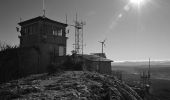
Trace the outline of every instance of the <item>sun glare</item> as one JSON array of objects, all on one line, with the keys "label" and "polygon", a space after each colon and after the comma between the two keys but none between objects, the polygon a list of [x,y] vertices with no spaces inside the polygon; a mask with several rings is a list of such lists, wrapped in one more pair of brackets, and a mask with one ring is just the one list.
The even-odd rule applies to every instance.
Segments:
[{"label": "sun glare", "polygon": [[130,3],[134,5],[139,7],[144,4],[145,0],[130,0]]}]

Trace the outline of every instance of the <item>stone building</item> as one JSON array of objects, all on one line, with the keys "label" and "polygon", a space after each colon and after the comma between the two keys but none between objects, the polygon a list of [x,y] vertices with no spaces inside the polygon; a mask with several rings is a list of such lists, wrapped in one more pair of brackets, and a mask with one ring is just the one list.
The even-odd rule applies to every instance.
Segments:
[{"label": "stone building", "polygon": [[111,62],[114,62],[112,60],[99,56],[95,54],[90,54],[92,55],[86,55],[80,56],[83,58],[84,64],[83,68],[84,70],[93,71],[91,72],[95,71],[93,72],[98,72],[102,74],[111,74],[111,70],[112,72],[111,67]]},{"label": "stone building", "polygon": [[21,67],[25,70],[27,70],[28,74],[31,73],[41,73],[46,71],[47,67],[50,63],[60,63],[64,58],[66,54],[67,44],[66,30],[67,24],[55,21],[43,16],[41,16],[31,19],[18,23],[21,27],[20,33],[22,34],[19,36],[20,40],[20,48],[21,48],[19,52],[20,52],[20,67]]}]

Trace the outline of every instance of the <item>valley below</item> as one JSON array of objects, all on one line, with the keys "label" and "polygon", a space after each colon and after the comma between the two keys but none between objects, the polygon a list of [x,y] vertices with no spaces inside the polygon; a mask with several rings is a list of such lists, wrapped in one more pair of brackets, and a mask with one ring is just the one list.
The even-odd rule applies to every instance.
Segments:
[{"label": "valley below", "polygon": [[[151,65],[150,74],[151,74],[150,83],[150,94],[157,98],[157,99],[154,100],[170,100],[170,84],[169,86],[170,82],[170,65]],[[133,86],[140,83],[141,81],[141,76],[142,72],[147,72],[149,68],[148,69],[148,65],[131,65],[133,66],[127,65],[128,66],[124,65],[120,65],[116,64],[118,65],[112,65],[112,70],[114,71],[118,71],[122,73],[122,81],[123,81],[128,84],[132,86]]]}]

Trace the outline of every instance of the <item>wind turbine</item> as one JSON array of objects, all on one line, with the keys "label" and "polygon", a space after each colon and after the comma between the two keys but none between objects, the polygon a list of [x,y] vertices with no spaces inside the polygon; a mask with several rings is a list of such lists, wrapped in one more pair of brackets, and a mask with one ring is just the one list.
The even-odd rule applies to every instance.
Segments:
[{"label": "wind turbine", "polygon": [[103,53],[103,48],[105,45],[106,39],[102,41],[99,41],[100,44],[101,42],[102,48],[102,55]]}]

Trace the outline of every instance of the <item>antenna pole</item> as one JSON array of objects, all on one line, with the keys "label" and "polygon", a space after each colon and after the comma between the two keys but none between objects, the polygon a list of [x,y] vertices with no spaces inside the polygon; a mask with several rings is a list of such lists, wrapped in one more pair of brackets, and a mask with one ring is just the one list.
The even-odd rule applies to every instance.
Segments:
[{"label": "antenna pole", "polygon": [[149,70],[150,68],[150,57],[149,59]]},{"label": "antenna pole", "polygon": [[84,32],[84,28],[82,27],[87,23],[82,21],[81,22],[82,34],[82,38],[81,36],[82,40],[81,43],[82,41],[82,56],[84,53],[84,34],[83,36]]},{"label": "antenna pole", "polygon": [[77,13],[76,11],[76,15],[75,24],[75,50],[77,53]]},{"label": "antenna pole", "polygon": [[150,78],[150,57],[149,59],[149,71],[148,72]]},{"label": "antenna pole", "polygon": [[20,16],[20,22],[22,22],[22,18]]},{"label": "antenna pole", "polygon": [[[83,56],[83,54],[84,50],[83,52],[84,47],[83,49],[84,44],[82,43],[84,43],[83,38],[83,33],[84,35],[83,31],[83,27],[86,23],[82,21],[78,21],[78,16],[76,11],[76,17],[74,17],[73,16],[74,25],[70,25],[68,26],[73,26],[75,29],[75,40],[74,49],[77,54],[81,54],[79,53],[81,52]],[[67,15],[66,17],[66,23],[67,21]],[[74,19],[75,18],[75,21]]]},{"label": "antenna pole", "polygon": [[66,25],[67,23],[67,14],[65,15],[66,17]]},{"label": "antenna pole", "polygon": [[102,53],[103,55],[103,50],[104,42],[102,42]]},{"label": "antenna pole", "polygon": [[83,21],[82,24],[82,56],[84,52],[84,46],[83,33],[84,33],[83,30]]},{"label": "antenna pole", "polygon": [[45,0],[43,0],[43,17],[45,17]]}]

